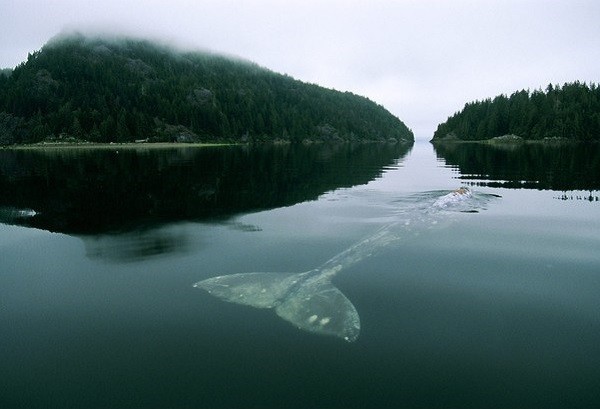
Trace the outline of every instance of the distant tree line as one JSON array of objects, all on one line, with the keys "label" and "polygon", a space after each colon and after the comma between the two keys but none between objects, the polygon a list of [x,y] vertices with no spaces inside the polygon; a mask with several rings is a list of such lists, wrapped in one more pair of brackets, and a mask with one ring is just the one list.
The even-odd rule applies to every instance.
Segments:
[{"label": "distant tree line", "polygon": [[301,82],[288,76],[275,73],[249,62],[209,53],[184,52],[143,40],[127,39],[111,40],[72,35],[49,42],[13,70],[1,70],[0,75],[0,144],[29,143],[52,139],[71,139],[98,142],[128,142],[137,140],[162,141],[206,141],[223,140],[246,141],[278,140],[299,141],[304,139],[323,140],[413,140],[413,134],[402,122],[382,107],[366,98]]},{"label": "distant tree line", "polygon": [[532,92],[524,90],[516,92],[509,96],[501,95],[491,99],[467,103],[462,111],[456,113],[445,122],[439,125],[434,135],[434,141],[446,138],[465,140],[484,140],[505,135],[515,135],[528,140],[541,140],[547,138],[565,138],[580,141],[600,140],[600,88],[595,84],[572,82],[562,86],[549,84],[545,90],[536,90]]}]

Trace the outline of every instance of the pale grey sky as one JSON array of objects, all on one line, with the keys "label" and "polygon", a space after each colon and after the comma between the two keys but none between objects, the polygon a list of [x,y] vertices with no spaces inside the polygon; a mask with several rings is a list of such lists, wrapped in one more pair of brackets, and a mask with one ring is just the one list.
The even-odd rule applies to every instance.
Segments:
[{"label": "pale grey sky", "polygon": [[13,67],[27,58],[28,52],[40,49],[51,37],[65,30],[117,32],[161,39],[195,49],[206,49],[236,55],[301,80],[366,96],[384,106],[408,125],[418,138],[429,139],[438,124],[463,107],[466,102],[524,89],[544,88],[548,84],[575,81],[600,82],[600,1],[596,0],[240,0],[108,0],[101,1],[74,0],[0,0],[0,67]]}]

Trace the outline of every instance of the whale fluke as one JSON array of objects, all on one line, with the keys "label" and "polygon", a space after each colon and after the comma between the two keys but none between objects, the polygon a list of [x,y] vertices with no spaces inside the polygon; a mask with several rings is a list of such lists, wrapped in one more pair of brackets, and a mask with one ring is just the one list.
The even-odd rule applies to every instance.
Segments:
[{"label": "whale fluke", "polygon": [[357,310],[347,297],[326,278],[316,276],[305,281],[294,291],[284,298],[276,308],[277,315],[303,330],[319,334],[336,336],[350,342],[356,341],[360,332],[360,320]]},{"label": "whale fluke", "polygon": [[300,278],[300,274],[288,273],[268,273],[256,272],[254,273],[244,273],[220,276],[214,277],[195,283],[194,287],[202,289],[214,296],[228,302],[251,306],[257,308],[273,308],[278,304],[280,299],[284,297],[291,287],[297,283]]},{"label": "whale fluke", "polygon": [[202,289],[212,295],[225,301],[260,308],[274,308],[278,316],[303,330],[319,334],[336,336],[350,342],[356,341],[360,330],[360,319],[354,306],[343,293],[332,284],[328,277],[320,275],[315,271],[303,273],[244,273],[214,277],[195,283],[194,287]]}]

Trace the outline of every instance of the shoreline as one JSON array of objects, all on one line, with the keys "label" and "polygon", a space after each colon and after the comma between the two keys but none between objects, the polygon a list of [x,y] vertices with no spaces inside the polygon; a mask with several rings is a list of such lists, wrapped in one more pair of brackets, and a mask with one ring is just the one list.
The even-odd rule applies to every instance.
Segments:
[{"label": "shoreline", "polygon": [[15,145],[9,145],[0,147],[0,149],[15,150],[71,149],[132,149],[171,149],[194,148],[199,148],[240,145],[236,143],[175,143],[171,142],[143,143],[128,142],[120,143],[91,143],[83,142],[79,143],[61,142],[49,142],[42,143]]},{"label": "shoreline", "polygon": [[568,139],[569,138],[555,139],[550,138],[546,139],[518,139],[520,140],[512,139],[507,140],[493,138],[481,140],[462,140],[457,138],[448,139],[442,138],[440,139],[432,139],[428,141],[433,145],[440,144],[449,144],[447,145],[456,144],[478,144],[494,146],[517,146],[530,144],[551,145],[555,146],[576,144],[599,143],[600,141],[596,140],[585,141]]},{"label": "shoreline", "polygon": [[[236,142],[193,142],[189,143],[181,142],[127,142],[117,143],[113,142],[109,143],[79,142],[41,142],[29,144],[0,145],[0,150],[21,150],[82,149],[113,149],[117,148],[121,149],[171,149],[198,148],[251,145],[256,144],[289,145],[294,144],[290,140],[277,140],[258,142],[259,143]],[[348,143],[353,144],[411,144],[415,141],[401,139],[381,140],[343,141],[327,141],[306,139],[301,142],[302,145],[325,144],[344,144]]]}]

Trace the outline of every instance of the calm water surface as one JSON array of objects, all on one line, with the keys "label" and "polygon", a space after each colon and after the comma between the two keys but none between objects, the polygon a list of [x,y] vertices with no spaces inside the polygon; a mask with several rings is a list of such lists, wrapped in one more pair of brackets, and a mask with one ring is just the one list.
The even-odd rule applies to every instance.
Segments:
[{"label": "calm water surface", "polygon": [[[489,407],[600,408],[600,149],[524,147],[510,151],[468,145],[449,149],[418,142],[414,147],[370,146],[242,148],[25,152],[0,151],[0,408],[134,407],[211,408]],[[360,337],[354,343],[300,331],[270,311],[226,303],[192,286],[196,282],[213,276],[254,271],[293,272],[308,271],[417,206],[414,200],[424,194],[442,194],[461,185],[501,196],[476,213],[458,213],[447,223],[413,233],[399,244],[358,263],[334,277],[334,283],[356,307],[361,319]]]}]

